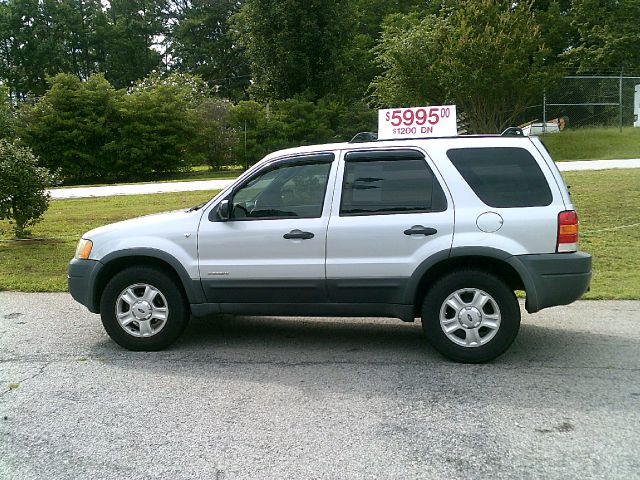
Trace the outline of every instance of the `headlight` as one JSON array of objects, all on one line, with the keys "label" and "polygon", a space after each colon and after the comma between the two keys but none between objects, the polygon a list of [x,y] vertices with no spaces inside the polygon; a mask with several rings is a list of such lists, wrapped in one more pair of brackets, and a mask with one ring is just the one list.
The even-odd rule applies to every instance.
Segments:
[{"label": "headlight", "polygon": [[77,259],[88,259],[92,249],[93,244],[91,240],[86,239],[82,238],[79,242],[76,250],[75,257]]}]

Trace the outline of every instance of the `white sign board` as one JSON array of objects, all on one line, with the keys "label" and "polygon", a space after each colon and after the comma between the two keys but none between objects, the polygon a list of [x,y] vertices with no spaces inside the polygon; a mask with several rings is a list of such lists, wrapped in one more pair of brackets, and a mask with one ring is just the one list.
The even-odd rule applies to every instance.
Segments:
[{"label": "white sign board", "polygon": [[409,108],[384,109],[378,111],[378,140],[405,138],[428,137],[444,137],[457,135],[456,105],[445,105],[443,106],[413,107]]}]

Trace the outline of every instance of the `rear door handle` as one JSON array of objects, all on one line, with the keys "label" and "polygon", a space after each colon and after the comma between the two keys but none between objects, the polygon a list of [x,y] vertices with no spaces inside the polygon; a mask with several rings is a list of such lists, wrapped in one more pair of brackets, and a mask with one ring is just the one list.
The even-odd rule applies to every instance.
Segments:
[{"label": "rear door handle", "polygon": [[421,235],[428,236],[436,234],[437,230],[434,228],[429,227],[425,227],[421,225],[415,225],[410,228],[404,231],[404,235]]},{"label": "rear door handle", "polygon": [[284,235],[283,236],[284,239],[304,239],[302,240],[310,239],[314,237],[314,234],[310,232],[306,232],[296,229],[295,229]]}]

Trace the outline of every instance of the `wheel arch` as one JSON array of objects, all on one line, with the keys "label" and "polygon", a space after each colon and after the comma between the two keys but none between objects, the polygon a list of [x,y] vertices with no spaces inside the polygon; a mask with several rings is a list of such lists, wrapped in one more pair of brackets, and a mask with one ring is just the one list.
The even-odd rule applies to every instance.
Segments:
[{"label": "wheel arch", "polygon": [[488,247],[462,247],[454,248],[449,252],[441,252],[432,256],[420,265],[411,277],[407,291],[406,302],[414,306],[414,317],[419,316],[422,302],[429,289],[434,285],[437,280],[451,271],[461,269],[474,269],[489,272],[501,278],[513,290],[525,290],[527,294],[527,305],[535,296],[535,288],[525,268],[515,257],[504,251]]},{"label": "wheel arch", "polygon": [[170,276],[180,288],[188,304],[201,303],[205,301],[200,281],[191,279],[186,270],[176,258],[164,251],[148,248],[135,248],[110,253],[100,260],[102,266],[96,276],[91,287],[92,295],[89,310],[95,313],[99,313],[101,296],[108,282],[115,275],[124,269],[136,266],[148,266],[159,270]]}]

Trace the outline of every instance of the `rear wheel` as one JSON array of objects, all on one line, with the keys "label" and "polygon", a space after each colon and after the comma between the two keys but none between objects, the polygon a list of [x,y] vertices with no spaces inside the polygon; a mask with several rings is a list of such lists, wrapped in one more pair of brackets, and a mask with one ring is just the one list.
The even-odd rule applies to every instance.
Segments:
[{"label": "rear wheel", "polygon": [[500,278],[490,273],[474,270],[458,270],[444,277],[430,289],[424,300],[422,308],[422,323],[424,331],[432,344],[441,354],[455,361],[466,363],[483,363],[494,359],[506,351],[517,336],[520,324],[520,308],[514,293]]},{"label": "rear wheel", "polygon": [[178,338],[188,323],[189,312],[180,287],[174,280],[162,271],[147,267],[133,267],[117,273],[106,286],[101,299],[101,315],[103,326],[111,338],[123,348],[138,351],[153,351],[162,349],[168,346]]}]

